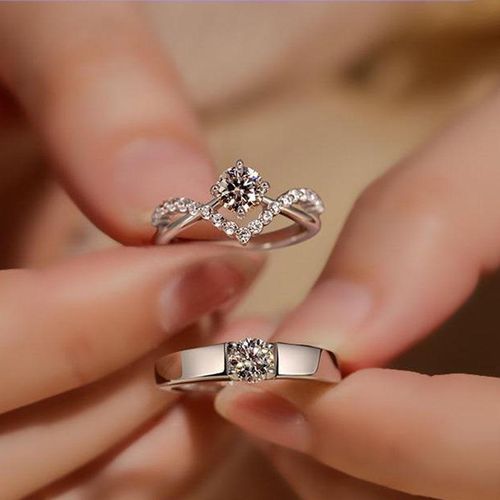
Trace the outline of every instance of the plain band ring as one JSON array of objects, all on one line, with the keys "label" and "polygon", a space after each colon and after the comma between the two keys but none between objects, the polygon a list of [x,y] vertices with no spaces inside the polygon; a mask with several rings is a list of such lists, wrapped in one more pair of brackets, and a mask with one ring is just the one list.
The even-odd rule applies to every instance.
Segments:
[{"label": "plain band ring", "polygon": [[[320,214],[325,210],[322,200],[313,190],[305,188],[290,189],[275,199],[266,195],[269,185],[255,170],[245,166],[239,159],[234,166],[224,172],[211,190],[214,198],[204,205],[188,198],[171,198],[158,205],[152,214],[152,223],[156,228],[155,243],[159,245],[167,244],[180,238],[180,233],[192,225],[203,220],[211,222],[214,227],[226,235],[216,241],[226,244],[266,250],[292,245],[313,237],[321,228]],[[228,219],[217,210],[223,206],[241,217],[245,216],[250,209],[260,204],[263,208],[259,216],[244,225],[239,225],[236,221]],[[278,215],[282,215],[291,220],[292,224],[284,228],[263,233],[264,228]]]},{"label": "plain band ring", "polygon": [[335,355],[330,351],[315,346],[277,342],[272,344],[261,339],[247,338],[237,342],[229,342],[188,349],[169,354],[159,359],[155,365],[156,385],[163,390],[192,390],[203,391],[220,389],[225,383],[242,381],[252,383],[275,379],[295,379],[312,380],[327,383],[336,383],[340,381],[341,375]]}]

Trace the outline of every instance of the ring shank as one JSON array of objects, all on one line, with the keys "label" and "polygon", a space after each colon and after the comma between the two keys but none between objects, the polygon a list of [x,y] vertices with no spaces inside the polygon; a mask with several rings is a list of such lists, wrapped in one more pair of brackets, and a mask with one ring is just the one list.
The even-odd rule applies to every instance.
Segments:
[{"label": "ring shank", "polygon": [[[160,358],[156,363],[155,370],[157,384],[160,389],[171,390],[195,390],[212,391],[220,389],[224,384],[233,381],[228,375],[226,363],[226,344],[222,343],[209,346],[190,349],[173,353]],[[341,375],[335,355],[330,351],[314,346],[284,343],[273,343],[276,347],[277,367],[275,379],[300,379],[331,383],[336,383],[340,381]]]}]

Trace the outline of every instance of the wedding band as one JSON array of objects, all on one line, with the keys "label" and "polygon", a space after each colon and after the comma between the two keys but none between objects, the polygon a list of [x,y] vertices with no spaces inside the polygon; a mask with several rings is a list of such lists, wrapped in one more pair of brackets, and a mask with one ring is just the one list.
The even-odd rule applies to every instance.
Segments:
[{"label": "wedding band", "polygon": [[335,355],[329,351],[315,346],[278,342],[272,343],[256,338],[247,338],[240,341],[223,343],[188,349],[166,355],[158,360],[155,365],[156,382],[159,388],[167,390],[219,390],[225,383],[240,382],[256,383],[267,380],[284,379],[302,379],[330,383],[340,382],[341,375]]},{"label": "wedding band", "polygon": [[[156,207],[152,215],[152,223],[156,228],[155,243],[160,245],[183,239],[180,233],[192,225],[203,220],[208,221],[225,236],[217,240],[228,244],[245,246],[254,249],[272,249],[296,244],[312,237],[319,231],[321,226],[320,217],[324,210],[323,202],[313,190],[305,188],[290,189],[275,199],[267,196],[270,185],[252,168],[245,166],[242,160],[238,160],[234,166],[223,172],[218,181],[211,189],[213,199],[206,203],[200,203],[188,198],[170,198]],[[251,209],[262,205],[261,215],[246,224],[239,224],[218,211],[224,206],[229,212],[234,212],[241,220]],[[282,215],[292,221],[292,225],[269,232],[262,232],[278,215]]]}]

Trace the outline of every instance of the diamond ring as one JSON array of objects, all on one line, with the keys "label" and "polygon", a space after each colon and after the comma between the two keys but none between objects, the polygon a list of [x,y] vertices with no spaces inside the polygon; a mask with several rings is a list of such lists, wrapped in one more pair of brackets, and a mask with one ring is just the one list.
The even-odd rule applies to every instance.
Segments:
[{"label": "diamond ring", "polygon": [[[180,238],[180,233],[194,223],[204,220],[208,221],[224,235],[223,243],[242,245],[252,248],[269,249],[288,246],[305,240],[316,234],[321,229],[320,216],[324,209],[323,202],[315,192],[306,188],[291,189],[274,199],[267,195],[270,185],[252,168],[245,166],[242,160],[238,160],[234,166],[223,172],[218,181],[211,189],[213,199],[205,204],[186,198],[174,198],[166,200],[156,207],[152,216],[152,223],[157,229],[155,244],[166,244]],[[291,220],[292,224],[286,227],[272,231],[264,232],[264,228],[278,215],[282,215]],[[261,205],[261,211],[258,217],[244,224],[231,218],[231,214],[235,214],[237,219],[241,219],[247,215],[250,210]],[[227,210],[228,216],[218,211],[223,207]]]},{"label": "diamond ring", "polygon": [[159,359],[155,365],[156,380],[159,388],[169,390],[216,390],[228,382],[241,382],[254,383],[275,379],[303,379],[331,383],[340,382],[341,375],[335,355],[330,351],[314,346],[277,342],[273,343],[257,338],[246,338],[240,341],[223,343],[188,349],[170,354]]}]

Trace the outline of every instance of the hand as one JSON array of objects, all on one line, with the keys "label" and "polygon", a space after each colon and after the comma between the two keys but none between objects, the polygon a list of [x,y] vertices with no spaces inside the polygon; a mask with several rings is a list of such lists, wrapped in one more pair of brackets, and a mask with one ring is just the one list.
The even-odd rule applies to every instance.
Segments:
[{"label": "hand", "polygon": [[415,495],[459,499],[495,499],[500,497],[500,381],[495,378],[456,374],[431,377],[414,373],[366,367],[380,365],[431,332],[469,297],[482,273],[498,268],[500,253],[500,197],[500,142],[498,138],[498,118],[500,114],[500,97],[498,93],[456,123],[412,157],[403,162],[369,187],[356,203],[323,274],[306,301],[283,322],[274,338],[287,341],[317,344],[337,352],[344,370],[354,372],[336,387],[322,387],[299,383],[271,383],[261,388],[239,385],[225,389],[217,398],[217,407],[223,416],[264,440],[310,455],[321,465],[302,456],[274,450],[277,465],[305,498],[323,498],[351,490],[352,498],[402,498],[401,494],[384,490],[381,486]]},{"label": "hand", "polygon": [[[0,272],[0,439],[1,499],[21,498],[65,476],[74,488],[93,485],[99,498],[112,498],[105,492],[123,486],[123,478],[96,484],[83,471],[68,478],[68,474],[93,461],[93,478],[109,472],[105,458],[137,465],[136,457],[162,468],[169,461],[174,472],[163,484],[162,496],[192,481],[201,457],[215,441],[215,431],[205,439],[196,439],[196,428],[213,429],[217,420],[212,414],[201,413],[202,402],[172,407],[176,396],[159,393],[153,385],[152,360],[156,348],[180,331],[207,314],[224,307],[249,285],[263,260],[249,253],[193,245],[167,248],[117,248],[83,256],[48,268],[33,270],[8,270]],[[198,198],[206,192],[213,175],[193,114],[181,95],[175,75],[136,9],[128,4],[32,4],[0,5],[0,77],[33,124],[51,158],[50,163],[76,203],[94,223],[121,242],[138,244],[150,240],[152,233],[148,219],[153,206],[163,198],[179,193]],[[16,113],[3,115],[1,125],[6,127]],[[11,195],[11,188],[5,184],[1,189]],[[149,487],[137,479],[137,488]],[[3,242],[12,236],[2,232]],[[9,173],[16,174],[15,164]]]}]

